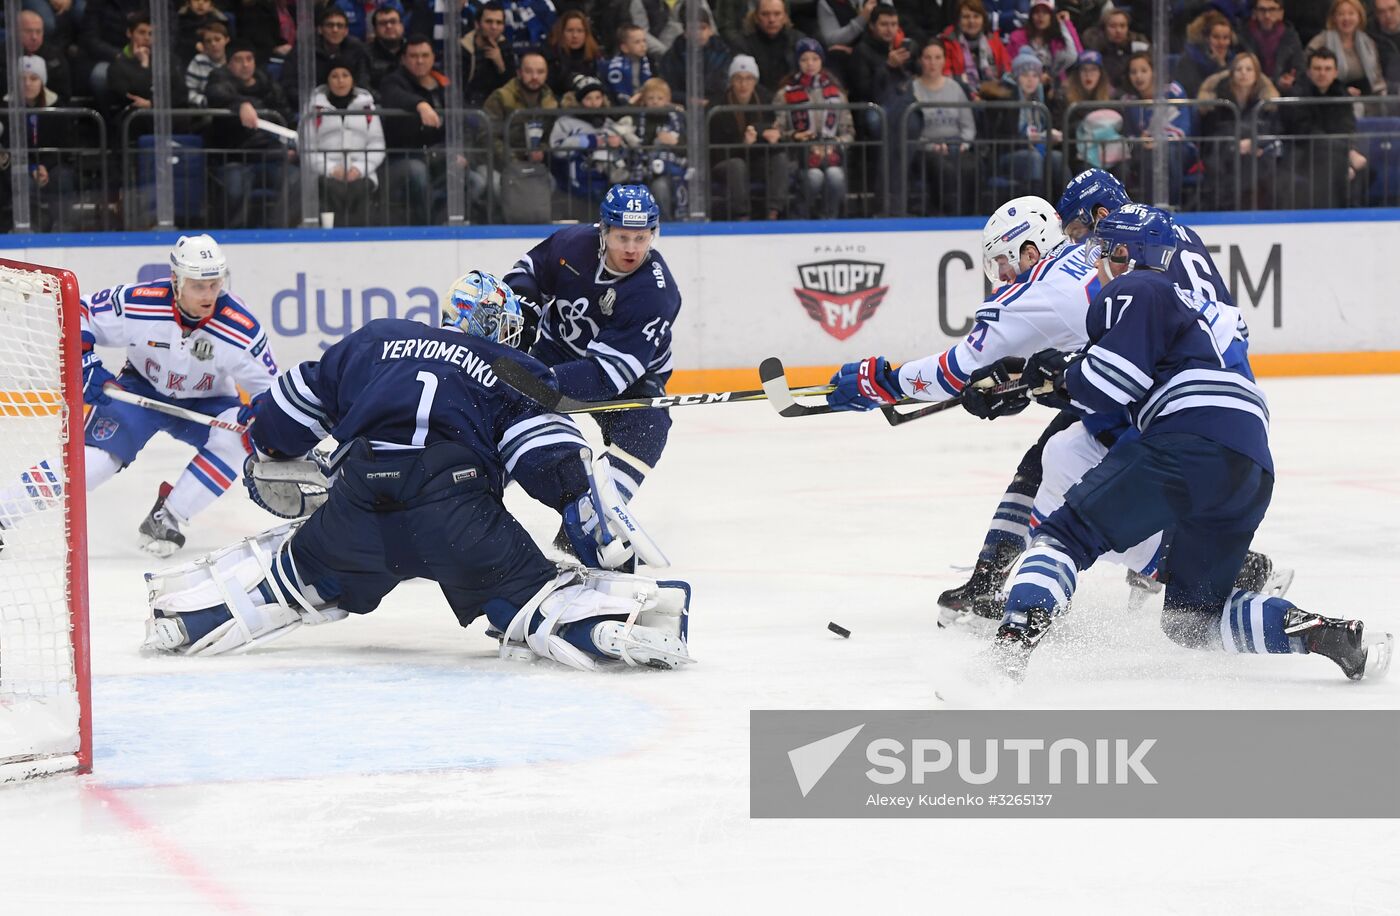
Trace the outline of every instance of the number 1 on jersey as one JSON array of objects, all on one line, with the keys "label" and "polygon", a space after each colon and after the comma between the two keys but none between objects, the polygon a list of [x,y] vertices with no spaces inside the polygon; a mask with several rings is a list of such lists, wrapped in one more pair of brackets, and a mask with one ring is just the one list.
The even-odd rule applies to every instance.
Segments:
[{"label": "number 1 on jersey", "polygon": [[428,432],[429,418],[439,383],[438,376],[428,371],[418,371],[415,378],[423,385],[423,390],[418,403],[415,420],[415,430],[410,445],[417,447],[425,446]]}]

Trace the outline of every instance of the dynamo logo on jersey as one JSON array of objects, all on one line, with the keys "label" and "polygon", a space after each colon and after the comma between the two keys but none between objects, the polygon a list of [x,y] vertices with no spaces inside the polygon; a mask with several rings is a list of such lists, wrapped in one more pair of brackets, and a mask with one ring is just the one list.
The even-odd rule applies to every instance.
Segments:
[{"label": "dynamo logo on jersey", "polygon": [[800,303],[811,318],[819,323],[824,331],[838,340],[845,340],[857,332],[874,314],[888,293],[889,287],[882,284],[884,263],[842,259],[810,263],[797,266],[801,285],[793,290]]}]

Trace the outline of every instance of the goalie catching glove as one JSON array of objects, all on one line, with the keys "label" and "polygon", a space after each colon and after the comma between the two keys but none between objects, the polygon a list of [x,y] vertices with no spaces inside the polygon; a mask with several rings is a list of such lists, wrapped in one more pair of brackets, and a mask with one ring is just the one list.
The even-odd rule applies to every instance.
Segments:
[{"label": "goalie catching glove", "polygon": [[253,502],[270,513],[281,518],[292,519],[306,517],[315,511],[328,500],[329,472],[321,455],[313,451],[306,458],[290,460],[259,460],[256,454],[249,455],[244,464],[243,482]]},{"label": "goalie catching glove", "polygon": [[836,410],[852,410],[867,411],[896,403],[904,397],[900,383],[898,369],[894,367],[883,357],[870,357],[863,360],[843,365],[829,382],[835,389],[827,395],[828,406]]}]

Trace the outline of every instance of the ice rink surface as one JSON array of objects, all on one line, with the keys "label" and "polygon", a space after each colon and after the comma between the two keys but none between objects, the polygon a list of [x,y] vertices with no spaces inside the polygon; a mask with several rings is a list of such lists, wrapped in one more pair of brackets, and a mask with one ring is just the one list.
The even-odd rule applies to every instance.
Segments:
[{"label": "ice rink surface", "polygon": [[[891,429],[877,415],[780,419],[763,403],[676,409],[670,449],[634,507],[694,589],[690,647],[700,663],[680,672],[580,672],[498,659],[481,623],[462,631],[431,584],[407,583],[371,616],[299,631],[253,655],[210,659],[146,658],[137,653],[146,611],[141,573],[156,563],[136,548],[136,530],[163,479],[174,480],[189,450],[163,437],[90,501],[96,773],[0,789],[0,914],[143,913],[935,912],[1144,913],[1394,914],[1400,910],[1400,824],[1394,821],[1210,820],[751,820],[748,816],[748,722],[751,708],[1400,708],[1400,679],[1352,685],[1325,659],[1195,654],[1170,644],[1155,625],[1160,599],[1130,614],[1121,569],[1087,573],[1074,612],[1036,653],[1027,682],[1011,693],[980,693],[963,676],[980,643],[965,633],[936,630],[935,595],[965,578],[988,518],[1021,454],[1051,415],[1040,408],[988,425],[957,411]],[[1393,581],[1400,533],[1400,377],[1267,380],[1279,484],[1255,546],[1298,572],[1289,597],[1306,608],[1400,628]],[[191,526],[186,559],[274,523],[246,499],[239,487]],[[510,502],[546,544],[558,521],[515,490]],[[1297,773],[1299,793],[1327,773]],[[849,641],[827,632],[828,620],[852,630]]]}]

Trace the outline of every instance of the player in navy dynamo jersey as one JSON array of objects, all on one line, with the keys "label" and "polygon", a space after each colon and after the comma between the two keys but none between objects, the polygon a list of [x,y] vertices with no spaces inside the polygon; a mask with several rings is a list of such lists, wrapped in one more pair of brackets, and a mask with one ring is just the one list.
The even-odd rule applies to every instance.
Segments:
[{"label": "player in navy dynamo jersey", "polygon": [[1122,437],[1039,527],[1013,579],[994,652],[1015,678],[1023,675],[1030,653],[1074,594],[1078,575],[1108,550],[1125,550],[1157,530],[1177,531],[1161,623],[1166,635],[1185,647],[1239,653],[1320,654],[1336,662],[1351,680],[1384,675],[1394,641],[1389,634],[1368,646],[1361,621],[1320,617],[1280,598],[1234,587],[1235,576],[1270,503],[1274,480],[1267,399],[1255,382],[1236,330],[1238,309],[1174,284],[1168,269],[1180,242],[1169,214],[1151,207],[1130,204],[1099,220],[1095,233],[1113,279],[1095,296],[1088,313],[1089,347],[1078,353],[1044,350],[1027,360],[1020,378],[1042,403],[1090,416],[1126,412],[1140,436]]},{"label": "player in navy dynamo jersey", "polygon": [[[560,230],[527,252],[503,278],[523,301],[529,320],[538,322],[538,335],[528,351],[546,365],[563,395],[582,400],[661,396],[672,371],[672,333],[681,304],[680,292],[663,256],[652,247],[659,228],[659,208],[646,187],[615,185],[602,200],[598,226],[574,226]],[[672,420],[665,408],[595,413],[621,495],[629,500],[660,459]]]},{"label": "player in navy dynamo jersey", "polygon": [[[1025,453],[992,519],[969,581],[940,595],[938,602],[944,617],[983,620],[1000,620],[1002,603],[999,592],[1014,563],[1027,546],[1033,524],[1033,510],[1044,479],[1044,450],[1101,451],[1126,428],[1122,420],[1095,416],[1086,427],[1076,426],[1076,418],[1066,413],[1053,419],[1036,443]],[[1102,218],[1133,202],[1119,180],[1110,173],[1091,168],[1071,179],[1056,206],[1065,236],[1074,242],[1084,241]],[[1165,272],[1175,285],[1227,306],[1235,305],[1228,286],[1199,236],[1191,228],[1174,222],[1178,251]],[[1291,570],[1277,570],[1268,556],[1251,550],[1240,572],[1240,585],[1256,591],[1270,590],[1282,595],[1291,579]],[[1143,589],[1161,587],[1129,570],[1129,582]],[[1242,316],[1237,329],[1242,340],[1247,340],[1248,330]],[[977,403],[976,392],[963,403],[970,408]],[[1158,574],[1165,578],[1167,572],[1159,567]],[[1050,445],[1057,435],[1061,441]]]},{"label": "player in navy dynamo jersey", "polygon": [[[502,652],[547,657],[579,668],[593,668],[599,658],[670,668],[689,660],[684,636],[688,586],[550,563],[501,501],[507,482],[514,479],[534,498],[561,511],[578,504],[593,488],[585,441],[571,419],[545,410],[496,378],[489,365],[516,346],[524,323],[519,304],[507,285],[474,271],[458,280],[444,300],[442,328],[406,320],[376,319],[328,349],[321,359],[292,368],[252,404],[251,440],[257,459],[295,461],[329,435],[342,443],[329,460],[335,474],[328,498],[310,517],[156,578],[146,647],[184,654],[218,654],[269,640],[303,623],[322,623],[372,611],[403,579],[426,578],[436,581],[463,627],[484,614],[502,639]],[[579,556],[594,556],[599,521],[573,514],[566,528]],[[547,370],[537,361],[513,354],[542,378]],[[256,499],[258,473],[248,473]]]}]

